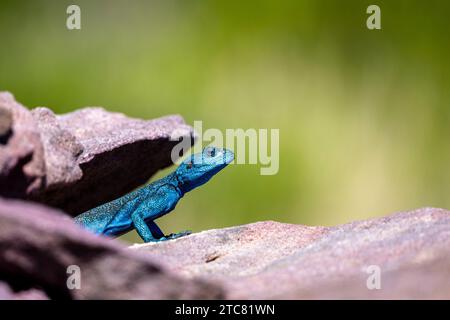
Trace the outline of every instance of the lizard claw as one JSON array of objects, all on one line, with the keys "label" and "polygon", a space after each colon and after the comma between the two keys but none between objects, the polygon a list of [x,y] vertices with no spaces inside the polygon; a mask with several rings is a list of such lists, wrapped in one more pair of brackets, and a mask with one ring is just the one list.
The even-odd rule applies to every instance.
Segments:
[{"label": "lizard claw", "polygon": [[165,241],[179,238],[185,236],[186,236],[192,233],[192,231],[188,230],[187,230],[177,233],[174,234],[174,233],[167,235],[157,240],[161,241]]}]

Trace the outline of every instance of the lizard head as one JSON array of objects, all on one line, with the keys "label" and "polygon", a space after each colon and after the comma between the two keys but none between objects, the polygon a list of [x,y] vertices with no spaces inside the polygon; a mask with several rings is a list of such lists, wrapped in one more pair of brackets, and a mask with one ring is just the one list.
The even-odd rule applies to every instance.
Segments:
[{"label": "lizard head", "polygon": [[225,149],[213,147],[205,147],[202,152],[193,155],[187,159],[177,168],[176,173],[178,181],[181,183],[180,187],[185,193],[205,183],[217,173],[231,162],[233,161],[234,155],[232,151]]}]

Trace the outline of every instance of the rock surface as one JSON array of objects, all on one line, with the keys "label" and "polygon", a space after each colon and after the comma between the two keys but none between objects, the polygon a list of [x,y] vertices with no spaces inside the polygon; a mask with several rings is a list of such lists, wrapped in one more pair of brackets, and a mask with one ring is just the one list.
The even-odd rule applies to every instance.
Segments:
[{"label": "rock surface", "polygon": [[14,292],[6,283],[2,282],[0,282],[0,300],[48,300],[48,297],[43,291],[35,289],[26,290],[18,292]]},{"label": "rock surface", "polygon": [[[17,200],[0,200],[0,299],[45,299],[49,298],[98,299],[341,299],[450,299],[450,212],[442,209],[425,208],[410,212],[398,213],[388,217],[350,223],[334,227],[312,227],[267,221],[230,228],[210,230],[162,243],[138,244],[128,248],[118,241],[93,235],[75,225],[69,217],[54,209]],[[80,266],[81,275],[81,289],[69,290],[67,286],[67,268],[72,265]],[[378,268],[381,289],[368,290],[367,283],[373,285]]]},{"label": "rock surface", "polygon": [[[76,226],[70,218],[58,211],[41,205],[37,205],[17,200],[0,200],[0,298],[9,299],[40,299],[48,297],[53,298],[96,299],[202,299],[223,297],[219,287],[211,283],[195,279],[186,279],[170,271],[162,262],[147,255],[133,252],[118,241],[96,236]],[[68,277],[67,268],[73,264],[80,268],[80,289],[69,290],[67,284]],[[9,287],[18,292],[14,294]]]},{"label": "rock surface", "polygon": [[[243,226],[207,231],[159,244],[144,244],[131,246],[134,251],[145,252],[156,259],[163,257],[173,271],[188,277],[201,277],[222,283],[227,299],[340,299],[344,298],[357,299],[434,299],[450,299],[450,212],[442,209],[425,208],[414,211],[395,214],[389,217],[351,223],[334,227],[312,227],[272,222],[260,222]],[[380,270],[381,289],[368,290],[367,285],[368,278],[375,275],[377,266]],[[369,283],[376,284],[371,277]]]},{"label": "rock surface", "polygon": [[90,107],[62,115],[55,115],[51,110],[41,107],[30,111],[15,101],[11,93],[0,93],[0,196],[28,199],[59,208],[74,216],[91,208],[116,198],[143,184],[160,169],[171,165],[171,150],[177,142],[169,139],[175,135],[179,138],[190,138],[194,136],[193,129],[185,124],[181,116],[169,116],[153,120],[132,119],[121,114],[108,112],[98,107]]},{"label": "rock surface", "polygon": [[0,136],[0,195],[4,195],[14,197],[21,197],[26,194],[30,194],[42,188],[44,182],[45,168],[43,149],[40,139],[39,131],[30,112],[24,107],[15,101],[13,96],[8,93],[0,93],[0,125],[1,129]]}]

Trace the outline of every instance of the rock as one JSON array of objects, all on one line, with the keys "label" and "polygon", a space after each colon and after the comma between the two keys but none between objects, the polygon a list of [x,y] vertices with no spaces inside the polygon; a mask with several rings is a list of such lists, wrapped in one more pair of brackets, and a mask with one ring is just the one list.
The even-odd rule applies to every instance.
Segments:
[{"label": "rock", "polygon": [[[398,213],[388,217],[350,223],[334,227],[312,227],[272,222],[260,222],[243,226],[202,232],[161,244],[145,244],[132,246],[133,251],[146,252],[154,258],[163,257],[174,272],[189,277],[201,276],[212,281],[219,281],[224,286],[227,299],[340,299],[345,298],[368,299],[450,299],[450,212],[442,209],[425,208],[410,212]],[[369,290],[366,283],[372,284],[379,266],[381,290]]]},{"label": "rock", "polygon": [[[223,297],[221,289],[214,284],[197,279],[186,279],[168,270],[163,261],[156,260],[149,256],[130,251],[119,241],[96,236],[80,228],[65,214],[54,209],[17,200],[8,200],[0,199],[0,279],[7,282],[9,286],[19,293],[29,293],[44,292],[49,298],[98,299],[202,299]],[[68,277],[73,273],[67,273],[68,267],[74,265],[80,267],[80,289],[69,290],[67,284]],[[4,285],[0,290],[0,295],[12,298],[11,293]]]},{"label": "rock", "polygon": [[[0,93],[0,115],[4,115],[0,123],[0,148],[0,196],[18,198],[31,200],[59,208],[74,216],[87,210],[126,194],[144,183],[159,170],[171,165],[171,150],[178,141],[171,141],[170,137],[175,133],[180,138],[192,138],[194,134],[193,129],[185,124],[180,116],[169,116],[153,120],[144,120],[129,118],[122,114],[110,112],[98,107],[90,107],[62,115],[55,115],[51,110],[41,107],[30,111],[16,102],[10,93]],[[9,134],[8,126],[13,128]]]},{"label": "rock", "polygon": [[12,123],[13,125],[12,118],[12,113],[8,110],[5,108],[1,108],[0,111],[0,144],[6,144],[12,134]]},{"label": "rock", "polygon": [[42,291],[36,289],[32,289],[18,292],[14,292],[6,283],[0,281],[0,300],[47,300],[48,296]]},{"label": "rock", "polygon": [[46,108],[41,107],[32,110],[31,113],[39,130],[41,140],[44,150],[46,169],[46,187],[42,193],[47,194],[51,189],[58,190],[65,186],[74,184],[83,177],[83,173],[78,163],[78,159],[82,154],[84,149],[81,143],[66,129],[62,128],[57,118],[51,110]]},{"label": "rock", "polygon": [[45,168],[45,164],[43,150],[38,129],[29,111],[24,107],[15,101],[13,96],[9,93],[0,93],[0,125],[1,129],[0,136],[0,195],[11,197],[22,197],[26,194],[32,194],[42,187],[44,182]]}]

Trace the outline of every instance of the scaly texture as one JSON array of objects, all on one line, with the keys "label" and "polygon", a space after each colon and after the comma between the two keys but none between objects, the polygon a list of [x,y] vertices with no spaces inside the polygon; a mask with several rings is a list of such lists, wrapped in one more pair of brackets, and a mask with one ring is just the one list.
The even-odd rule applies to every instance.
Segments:
[{"label": "scaly texture", "polygon": [[177,238],[190,233],[186,231],[176,234],[165,236],[156,224],[154,220],[172,211],[185,193],[205,183],[234,159],[234,154],[230,150],[207,147],[201,153],[193,155],[181,164],[176,171],[161,179],[122,197],[88,211],[76,217],[75,221],[85,228],[95,233],[110,236],[118,236],[135,228],[145,242],[152,242]]}]

